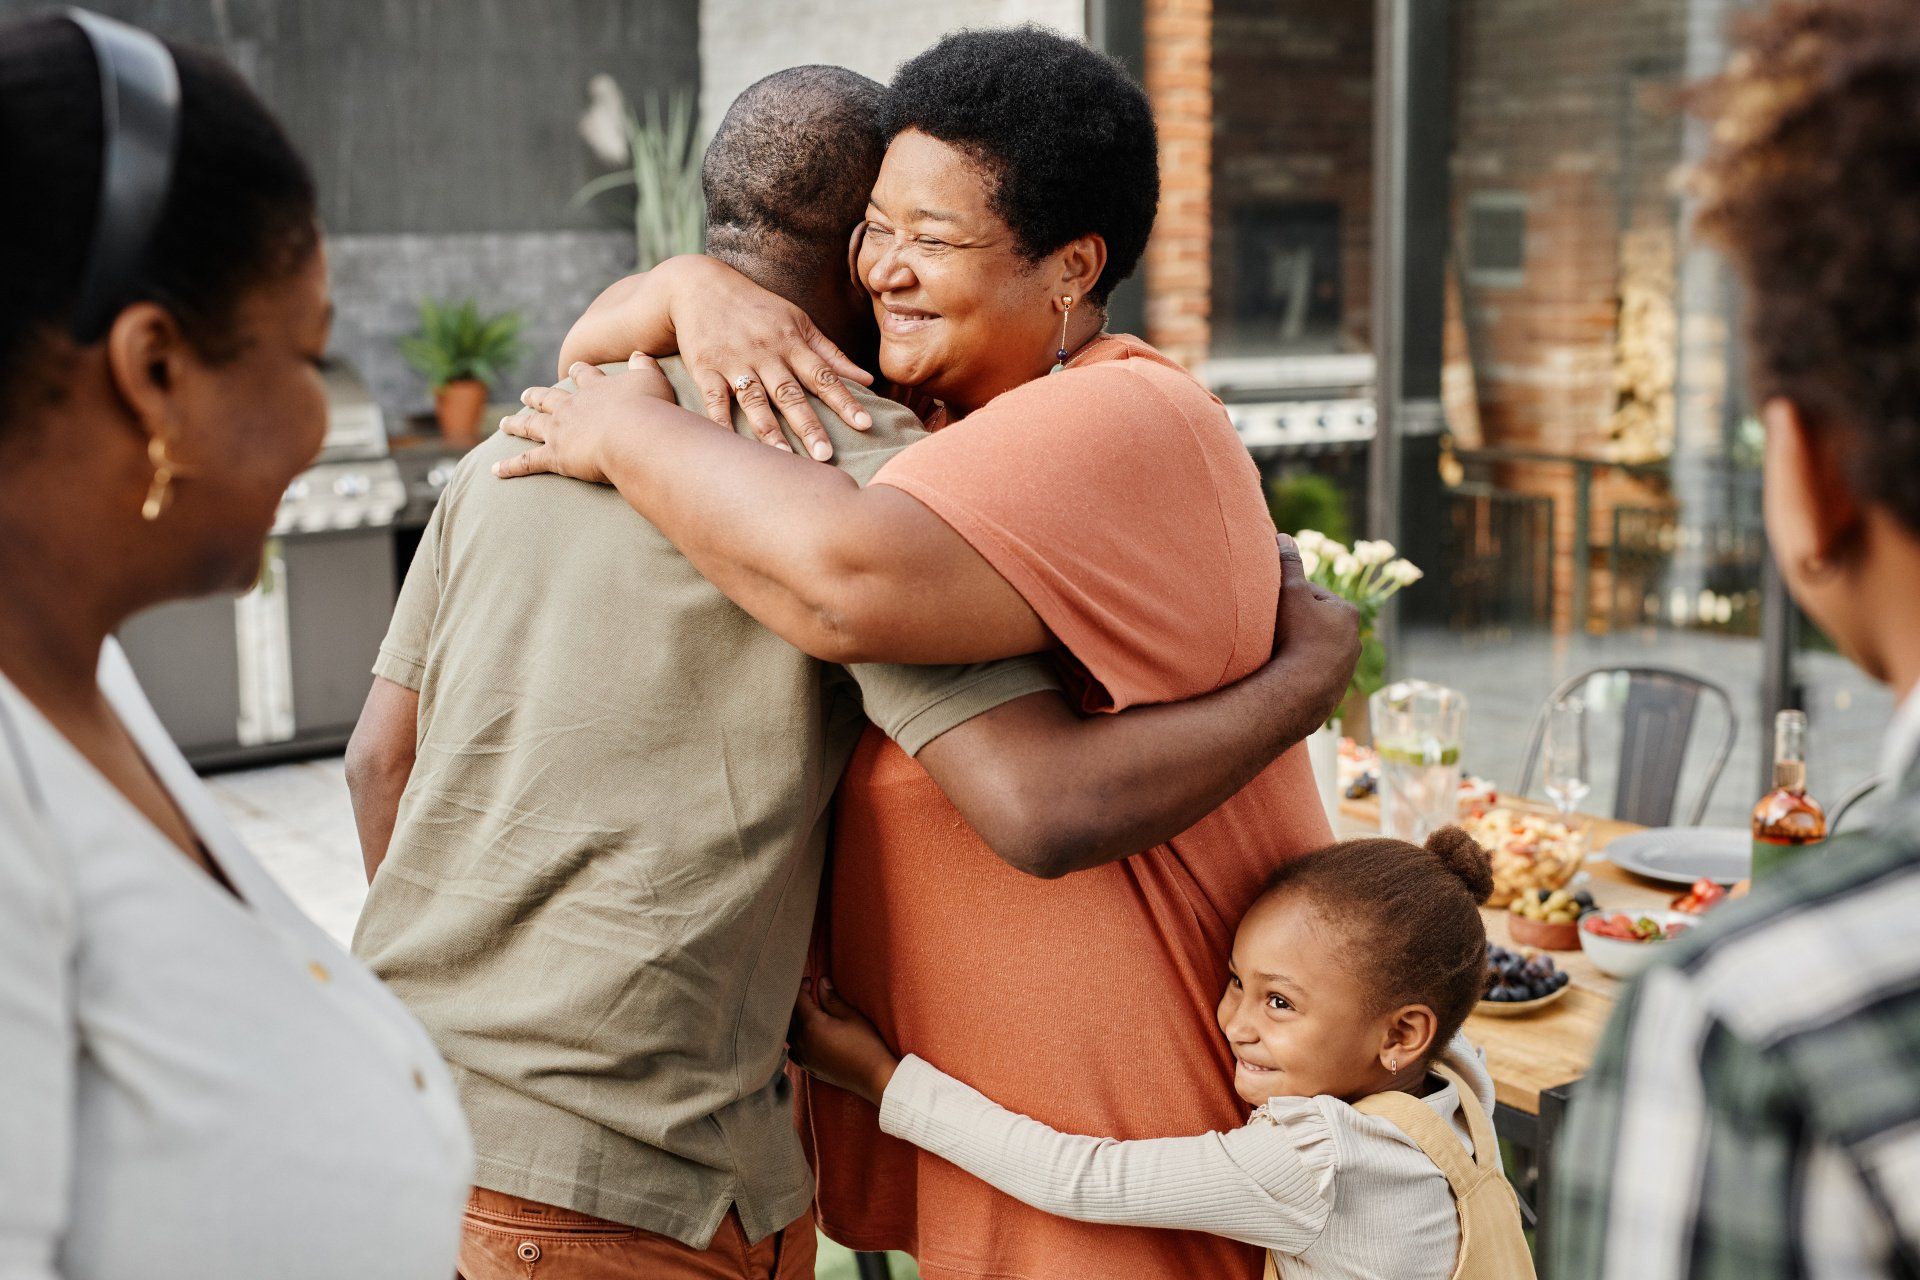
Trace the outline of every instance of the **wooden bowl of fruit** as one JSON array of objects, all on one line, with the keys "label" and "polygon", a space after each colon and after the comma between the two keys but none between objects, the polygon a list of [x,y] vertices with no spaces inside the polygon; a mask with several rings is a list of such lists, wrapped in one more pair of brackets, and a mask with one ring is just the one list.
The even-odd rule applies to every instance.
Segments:
[{"label": "wooden bowl of fruit", "polygon": [[1510,938],[1517,945],[1548,950],[1571,951],[1580,949],[1577,921],[1582,913],[1594,908],[1594,900],[1586,890],[1571,892],[1565,888],[1543,889],[1521,892],[1509,903],[1507,923]]}]

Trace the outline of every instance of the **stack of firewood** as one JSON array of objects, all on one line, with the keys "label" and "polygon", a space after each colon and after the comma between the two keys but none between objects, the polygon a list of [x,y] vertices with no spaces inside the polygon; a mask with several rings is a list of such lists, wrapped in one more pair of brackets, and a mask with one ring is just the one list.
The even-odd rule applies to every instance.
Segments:
[{"label": "stack of firewood", "polygon": [[1608,431],[1608,456],[1623,462],[1653,461],[1671,455],[1675,432],[1675,392],[1677,341],[1675,258],[1672,231],[1658,227],[1626,231],[1621,243],[1620,284],[1614,372],[1615,400]]}]

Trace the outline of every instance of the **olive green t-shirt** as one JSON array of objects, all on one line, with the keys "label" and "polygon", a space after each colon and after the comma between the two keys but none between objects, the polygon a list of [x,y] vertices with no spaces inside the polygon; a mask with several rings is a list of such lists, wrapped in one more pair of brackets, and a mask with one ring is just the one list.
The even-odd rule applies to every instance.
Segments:
[{"label": "olive green t-shirt", "polygon": [[[496,435],[465,460],[439,502],[408,576],[374,672],[419,691],[417,754],[387,856],[373,883],[353,947],[420,1018],[453,1068],[474,1133],[480,1186],[644,1228],[705,1248],[731,1204],[755,1241],[804,1213],[813,1189],[795,1129],[783,1048],[819,894],[830,796],[867,718],[912,751],[973,715],[1057,683],[1039,659],[970,666],[826,666],[803,655],[729,602],[612,489],[551,476],[500,481],[491,464],[530,445]],[[863,482],[922,431],[910,411],[861,390],[873,430],[853,432],[816,401],[841,467]],[[699,393],[677,362],[665,362],[684,406],[698,406]]]}]

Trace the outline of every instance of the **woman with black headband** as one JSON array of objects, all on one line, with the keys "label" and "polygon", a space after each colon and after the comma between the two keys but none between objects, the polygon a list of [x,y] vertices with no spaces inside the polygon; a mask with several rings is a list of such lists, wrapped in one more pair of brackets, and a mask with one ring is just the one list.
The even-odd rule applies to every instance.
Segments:
[{"label": "woman with black headband", "polygon": [[299,912],[240,846],[148,707],[111,635],[133,613],[167,600],[244,589],[254,580],[280,495],[320,448],[327,410],[319,369],[331,316],[312,179],[273,118],[226,66],[120,25],[79,13],[0,28],[0,238],[0,856],[0,1274],[10,1279],[445,1280],[451,1273],[472,1155],[444,1066],[400,1004]]}]

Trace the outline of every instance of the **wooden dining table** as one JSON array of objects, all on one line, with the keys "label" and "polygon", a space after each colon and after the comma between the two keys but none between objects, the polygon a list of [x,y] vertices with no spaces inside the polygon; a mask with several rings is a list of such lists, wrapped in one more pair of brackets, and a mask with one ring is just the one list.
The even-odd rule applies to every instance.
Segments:
[{"label": "wooden dining table", "polygon": [[[1590,1065],[1623,983],[1599,971],[1581,950],[1549,952],[1556,965],[1570,975],[1567,994],[1535,1012],[1512,1017],[1474,1012],[1462,1030],[1483,1051],[1496,1088],[1496,1132],[1516,1150],[1521,1198],[1529,1222],[1542,1234],[1548,1229],[1541,1212],[1547,1202],[1555,1145],[1569,1098]],[[1590,853],[1582,868],[1598,908],[1631,912],[1666,909],[1684,890],[1639,878],[1618,868],[1603,855],[1611,840],[1644,828],[1609,818],[1582,815]],[[1379,832],[1379,804],[1371,798],[1342,801],[1338,834],[1345,838]],[[1506,908],[1481,908],[1490,942],[1512,948]],[[1502,799],[1502,806],[1552,814],[1542,806]]]}]

